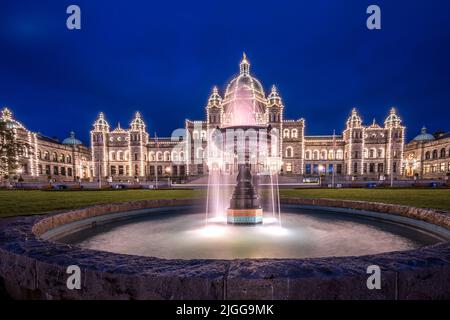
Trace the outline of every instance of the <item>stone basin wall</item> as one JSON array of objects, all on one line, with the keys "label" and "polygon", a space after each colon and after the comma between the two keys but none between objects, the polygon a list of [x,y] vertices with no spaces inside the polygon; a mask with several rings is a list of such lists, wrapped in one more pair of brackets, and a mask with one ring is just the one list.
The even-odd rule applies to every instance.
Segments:
[{"label": "stone basin wall", "polygon": [[[27,299],[446,299],[450,298],[450,241],[414,250],[356,257],[335,257],[304,259],[257,259],[213,260],[197,259],[189,260],[142,257],[84,249],[69,245],[42,240],[39,236],[53,228],[71,222],[104,214],[150,208],[199,204],[199,200],[176,199],[172,200],[152,200],[94,206],[51,215],[13,218],[0,220],[0,284],[12,298]],[[393,214],[420,220],[450,229],[450,213],[402,206],[366,202],[323,199],[283,199],[283,204],[324,206],[356,209]],[[66,286],[67,276],[66,270],[69,265],[78,265],[82,272],[81,279],[82,285],[80,290],[69,290]],[[365,272],[370,265],[379,265],[382,271],[380,290],[369,290],[365,284],[369,275]]]}]

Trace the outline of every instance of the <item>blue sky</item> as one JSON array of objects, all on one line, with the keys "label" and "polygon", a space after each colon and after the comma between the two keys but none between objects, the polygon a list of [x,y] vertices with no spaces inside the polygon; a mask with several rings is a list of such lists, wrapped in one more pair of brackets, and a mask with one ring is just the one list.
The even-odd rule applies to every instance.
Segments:
[{"label": "blue sky", "polygon": [[[267,91],[276,83],[284,102],[287,119],[306,118],[307,134],[331,134],[334,129],[340,132],[352,107],[358,107],[366,124],[375,118],[381,123],[392,105],[397,107],[412,139],[424,124],[432,131],[439,129],[449,131],[450,107],[450,2],[445,0],[419,1],[394,0],[384,1],[347,0],[324,1],[139,1],[61,0],[47,1],[1,0],[0,5],[0,106],[9,106],[19,120],[32,130],[63,139],[71,129],[87,143],[90,128],[98,113],[102,110],[113,127],[120,121],[123,128],[127,126],[136,110],[141,111],[151,133],[158,132],[159,136],[169,135],[176,128],[183,127],[185,119],[204,119],[204,107],[212,87],[217,84],[223,93],[226,84],[238,71],[238,63],[244,50],[252,64],[252,73],[261,80]],[[369,31],[366,27],[366,7],[371,4],[380,5],[382,12],[382,31]],[[82,13],[82,30],[70,32],[66,27],[66,7],[71,4],[80,5]]]}]

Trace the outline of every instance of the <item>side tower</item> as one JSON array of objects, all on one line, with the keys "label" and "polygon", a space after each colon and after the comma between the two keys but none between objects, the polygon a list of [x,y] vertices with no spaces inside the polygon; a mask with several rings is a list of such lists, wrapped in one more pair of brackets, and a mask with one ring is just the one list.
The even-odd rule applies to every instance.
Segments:
[{"label": "side tower", "polygon": [[346,128],[343,133],[343,138],[345,142],[344,158],[345,160],[346,174],[349,176],[356,177],[363,173],[363,165],[362,167],[363,160],[364,138],[364,128],[362,125],[362,119],[359,114],[356,108],[353,108],[349,117],[346,123]]},{"label": "side tower", "polygon": [[386,174],[392,178],[395,179],[403,174],[404,156],[404,146],[405,128],[402,124],[402,119],[398,116],[397,111],[393,106],[385,120],[384,125],[386,132],[387,143],[386,152]]},{"label": "side tower", "polygon": [[130,124],[129,135],[129,147],[130,163],[130,167],[132,171],[132,176],[137,179],[146,177],[148,175],[146,166],[147,158],[146,146],[148,142],[149,137],[146,131],[146,126],[141,116],[140,112],[136,112],[134,117]]},{"label": "side tower", "polygon": [[108,147],[107,143],[109,136],[110,127],[104,116],[103,112],[101,112],[98,117],[96,121],[93,123],[93,127],[90,133],[91,139],[91,153],[92,151],[91,159],[93,176],[99,179],[103,179],[109,175],[108,170],[109,162],[108,151]]}]

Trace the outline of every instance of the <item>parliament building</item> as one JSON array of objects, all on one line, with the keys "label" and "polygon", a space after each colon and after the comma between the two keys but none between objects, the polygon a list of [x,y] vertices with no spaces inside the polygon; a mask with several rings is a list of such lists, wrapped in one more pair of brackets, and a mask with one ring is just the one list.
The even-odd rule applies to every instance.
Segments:
[{"label": "parliament building", "polygon": [[[304,118],[288,119],[284,117],[285,103],[274,84],[267,93],[260,81],[253,76],[248,58],[244,54],[239,65],[239,73],[228,83],[223,93],[214,86],[205,106],[205,118],[201,120],[186,120],[183,129],[175,130],[171,137],[150,136],[145,120],[137,111],[128,127],[123,128],[119,125],[113,129],[102,112],[94,122],[90,134],[89,146],[82,144],[73,132],[62,142],[31,131],[14,118],[12,112],[6,108],[2,110],[1,119],[13,127],[18,138],[30,145],[32,150],[23,152],[18,159],[20,167],[17,173],[27,181],[44,181],[51,178],[57,181],[97,181],[100,176],[102,180],[117,181],[151,181],[158,177],[190,177],[207,175],[214,167],[231,174],[236,171],[236,144],[228,153],[222,150],[219,158],[214,149],[212,139],[214,132],[225,132],[231,129],[262,129],[271,134],[258,135],[256,151],[245,156],[253,160],[253,170],[259,172],[276,172],[284,176],[307,177],[332,176],[338,181],[377,181],[387,179],[446,179],[450,170],[450,135],[444,133],[438,136],[428,134],[425,128],[412,142],[405,141],[405,127],[395,108],[386,111],[386,117],[382,123],[373,122],[365,124],[356,107],[350,111],[342,132],[328,135],[306,135],[308,124]],[[268,148],[261,148],[262,144],[268,144],[267,137],[272,142]]]}]

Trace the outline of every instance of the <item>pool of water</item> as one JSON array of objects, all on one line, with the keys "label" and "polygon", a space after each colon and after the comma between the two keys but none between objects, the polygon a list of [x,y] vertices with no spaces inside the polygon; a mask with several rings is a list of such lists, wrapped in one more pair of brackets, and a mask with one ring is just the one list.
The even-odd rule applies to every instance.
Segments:
[{"label": "pool of water", "polygon": [[86,248],[118,253],[173,259],[193,259],[197,258],[216,259],[260,258],[305,258],[339,256],[354,256],[413,249],[423,246],[437,243],[441,240],[433,235],[411,227],[391,222],[319,209],[285,208],[281,215],[282,219],[281,226],[279,221],[266,213],[263,225],[247,226],[227,225],[222,218],[209,219],[209,223],[205,225],[205,214],[183,209],[173,211],[164,209],[134,218],[100,225],[93,228],[86,229],[58,238],[56,241],[77,245]]}]

